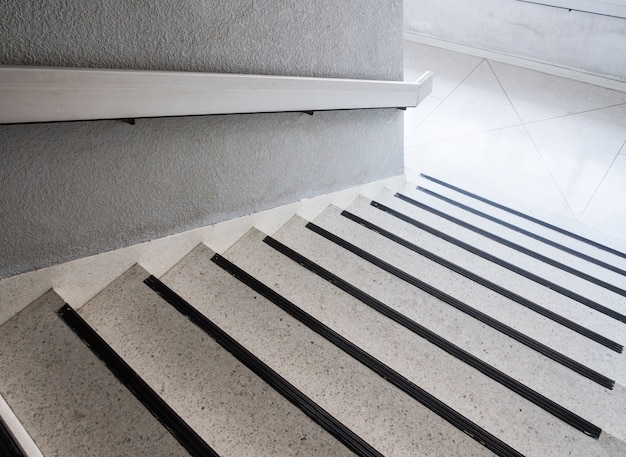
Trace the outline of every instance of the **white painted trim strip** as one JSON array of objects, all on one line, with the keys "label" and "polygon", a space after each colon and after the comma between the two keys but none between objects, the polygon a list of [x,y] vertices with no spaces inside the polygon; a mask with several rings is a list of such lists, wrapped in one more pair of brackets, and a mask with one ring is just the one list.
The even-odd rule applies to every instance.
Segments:
[{"label": "white painted trim strip", "polygon": [[43,457],[43,455],[26,430],[14,413],[3,397],[0,394],[0,415],[25,455],[29,457]]},{"label": "white painted trim strip", "polygon": [[0,123],[18,123],[195,115],[375,108],[398,108],[415,106],[429,94],[432,83],[432,73],[428,72],[416,82],[387,81],[205,73],[88,69],[21,66],[0,66]]},{"label": "white painted trim strip", "polygon": [[485,49],[461,44],[425,35],[410,31],[403,31],[403,39],[405,40],[449,50],[460,53],[509,64],[548,74],[591,84],[610,89],[626,92],[626,82],[616,80],[589,73],[587,73],[534,60],[492,51]]}]

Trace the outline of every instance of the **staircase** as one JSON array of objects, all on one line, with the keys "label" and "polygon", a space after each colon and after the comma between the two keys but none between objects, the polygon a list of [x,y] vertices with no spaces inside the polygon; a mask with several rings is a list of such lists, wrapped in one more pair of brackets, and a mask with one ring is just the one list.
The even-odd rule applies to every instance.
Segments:
[{"label": "staircase", "polygon": [[51,290],[0,327],[0,393],[45,456],[464,456],[626,456],[626,365],[622,348],[626,341],[626,253],[591,240],[520,213],[433,177],[422,175],[417,184],[408,184],[397,193],[385,189],[373,201],[360,196],[345,212],[331,205],[311,223],[296,216],[270,236],[253,229],[221,255],[200,244],[160,279],[136,264],[77,311]]}]

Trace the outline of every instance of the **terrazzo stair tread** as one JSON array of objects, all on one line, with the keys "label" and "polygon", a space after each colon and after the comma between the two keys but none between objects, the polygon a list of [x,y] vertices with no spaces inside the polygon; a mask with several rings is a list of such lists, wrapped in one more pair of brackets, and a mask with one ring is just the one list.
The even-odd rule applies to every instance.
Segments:
[{"label": "terrazzo stair tread", "polygon": [[[453,217],[465,224],[469,224],[475,228],[464,228],[469,231],[484,230],[490,236],[499,237],[501,240],[490,240],[513,252],[517,257],[538,262],[544,267],[548,266],[556,273],[563,273],[574,281],[587,283],[591,288],[599,289],[626,302],[626,278],[622,275],[581,259],[501,226],[488,220],[475,215],[418,190],[411,188],[400,192],[401,197],[407,197],[442,212],[447,217]],[[506,243],[512,243],[516,246],[506,246]],[[485,237],[485,235],[477,233],[481,236]],[[555,262],[552,266],[549,262]]]},{"label": "terrazzo stair tread", "polygon": [[626,287],[626,272],[621,270],[617,272],[609,269],[615,265],[602,266],[576,256],[570,253],[528,236],[498,223],[466,210],[452,203],[439,198],[436,193],[428,189],[422,190],[412,185],[409,190],[410,194],[414,199],[445,212],[447,214],[490,233],[494,235],[531,251],[547,257],[552,260],[590,275],[596,278],[623,289]]},{"label": "terrazzo stair tread", "polygon": [[437,263],[423,257],[341,216],[341,210],[335,207],[330,207],[314,220],[315,224],[325,229],[388,263],[436,288],[441,290],[505,324],[600,373],[626,386],[626,367],[624,356],[592,342],[587,338],[543,317],[511,300],[451,271]]},{"label": "terrazzo stair tread", "polygon": [[[308,313],[397,371],[474,422],[526,455],[558,455],[570,446],[569,452],[586,450],[592,452],[595,441],[514,392],[431,343],[396,323],[304,268],[262,242],[265,235],[258,231],[252,230],[225,253],[226,257],[264,283],[271,284],[273,289]],[[528,446],[530,436],[533,443],[532,448]]]},{"label": "terrazzo stair tread", "polygon": [[[421,176],[412,187],[419,186],[435,191],[440,194],[455,200],[499,219],[546,238],[608,263],[615,265],[622,269],[626,269],[626,258],[615,254],[586,242],[533,221],[467,195]],[[601,232],[594,231],[585,225],[584,232],[592,232],[591,235],[584,235],[575,231],[573,233],[605,246],[626,254],[626,246],[616,246],[614,240],[609,240],[607,235]],[[475,192],[471,189],[461,189],[471,192],[480,197],[488,199],[497,204],[502,205],[503,198],[490,192]],[[552,221],[542,215],[538,219],[562,229],[571,231],[571,227],[562,227],[563,221]],[[514,210],[518,210],[509,204],[505,205]],[[526,211],[529,216],[533,217],[532,212]]]},{"label": "terrazzo stair tread", "polygon": [[[615,293],[539,261],[466,229],[394,197],[392,201],[385,199],[382,203],[398,210],[409,216],[445,233],[508,262],[542,277],[558,285],[599,303],[624,315],[626,314],[626,298]],[[412,190],[405,188],[400,192],[413,198]]]},{"label": "terrazzo stair tread", "polygon": [[306,221],[296,217],[283,226],[272,237],[353,285],[454,344],[554,401],[591,421],[619,439],[626,440],[626,388],[617,384],[613,390],[609,390],[561,365],[448,305],[336,245],[306,228]]},{"label": "terrazzo stair tread", "polygon": [[161,278],[164,283],[305,394],[386,456],[430,455],[487,456],[495,455],[483,446],[389,383],[325,339],[314,332],[218,266],[211,260],[213,252],[201,244]]},{"label": "terrazzo stair tread", "polygon": [[189,456],[187,452],[174,438],[113,375],[107,368],[59,317],[56,313],[65,303],[54,291],[49,291],[0,327],[0,392],[30,435],[44,456],[104,456],[118,457]]},{"label": "terrazzo stair tread", "polygon": [[465,241],[445,232],[446,226],[436,227],[442,222],[439,217],[429,222],[430,213],[426,214],[417,212],[414,206],[391,195],[381,195],[383,203],[376,200],[370,203],[381,211],[385,212],[397,219],[401,220],[414,227],[420,232],[428,233],[439,239],[441,243],[456,247],[487,261],[492,264],[510,272],[521,278],[526,278],[536,284],[550,289],[559,294],[611,318],[622,324],[626,323],[626,315],[611,307],[577,293],[569,288],[551,281],[540,274],[509,262],[485,250],[471,244],[472,239],[471,235]]},{"label": "terrazzo stair tread", "polygon": [[[369,199],[360,197],[349,207],[348,211],[446,260],[529,300],[539,305],[622,345],[626,345],[626,324],[595,310],[557,292],[522,276],[414,226],[372,206]],[[384,190],[375,200],[380,201],[394,198],[391,190]]]},{"label": "terrazzo stair tread", "polygon": [[293,456],[317,455],[340,456],[354,455],[343,445],[311,420],[213,340],[143,283],[150,274],[136,264],[80,309],[79,313],[138,374],[221,456],[261,456],[270,455]]}]

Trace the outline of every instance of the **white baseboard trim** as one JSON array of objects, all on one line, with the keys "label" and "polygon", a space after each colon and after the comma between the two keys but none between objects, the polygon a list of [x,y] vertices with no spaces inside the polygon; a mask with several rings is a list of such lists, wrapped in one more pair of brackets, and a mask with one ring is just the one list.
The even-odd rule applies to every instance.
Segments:
[{"label": "white baseboard trim", "polygon": [[[422,44],[441,48],[457,52],[513,65],[553,75],[591,84],[610,89],[626,92],[626,82],[616,80],[563,67],[553,65],[534,60],[461,44],[436,38],[410,31],[404,31],[403,36],[404,40],[416,42]],[[438,77],[435,73],[434,78]]]},{"label": "white baseboard trim", "polygon": [[317,217],[330,203],[344,209],[361,194],[372,199],[385,187],[397,190],[406,183],[405,175],[390,178],[323,195],[220,223],[192,230],[124,248],[17,275],[0,280],[0,326],[51,288],[75,309],[79,308],[121,274],[137,262],[156,277],[164,274],[199,243],[204,243],[217,253],[222,253],[254,226],[270,236],[295,214],[310,221]]},{"label": "white baseboard trim", "polygon": [[0,416],[24,453],[28,457],[43,457],[43,455],[33,440],[7,403],[4,398],[0,394]]}]

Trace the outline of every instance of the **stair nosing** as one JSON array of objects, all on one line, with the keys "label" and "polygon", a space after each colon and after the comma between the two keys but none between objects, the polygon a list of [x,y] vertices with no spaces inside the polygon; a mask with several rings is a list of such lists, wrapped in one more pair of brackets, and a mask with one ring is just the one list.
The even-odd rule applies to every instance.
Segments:
[{"label": "stair nosing", "polygon": [[428,180],[436,183],[477,200],[535,223],[582,242],[612,254],[626,259],[626,254],[620,251],[588,238],[534,217],[521,212],[502,204],[496,202],[448,183],[444,181],[421,172],[420,176]]},{"label": "stair nosing", "polygon": [[602,432],[601,428],[572,412],[501,371],[428,329],[366,293],[297,252],[271,237],[267,236],[263,241],[270,246],[293,261],[352,296],[371,308],[446,352],[472,367],[488,377],[498,382],[517,394],[585,434],[594,438],[598,438]]},{"label": "stair nosing", "polygon": [[424,257],[445,267],[450,270],[507,298],[583,336],[617,353],[622,353],[623,349],[622,345],[562,316],[527,299],[478,275],[404,239],[349,211],[343,210],[341,215],[354,222]]},{"label": "stair nosing", "polygon": [[501,457],[523,457],[523,455],[433,396],[349,341],[250,275],[222,256],[216,254],[212,259],[216,264],[287,313],[323,337],[390,383],[404,392],[454,426],[464,432],[484,446]]},{"label": "stair nosing", "polygon": [[344,248],[384,270],[439,299],[487,325],[493,328],[562,365],[608,389],[613,389],[615,381],[543,344],[534,339],[483,313],[440,290],[433,287],[359,248],[313,223],[308,222],[305,226],[310,230]]},{"label": "stair nosing", "polygon": [[623,323],[626,323],[626,315],[570,290],[553,282],[511,263],[459,239],[445,233],[406,215],[388,206],[373,200],[370,204],[374,207],[445,241],[455,245],[469,252],[509,270],[515,273],[552,290],[581,304]]},{"label": "stair nosing", "polygon": [[539,261],[577,277],[597,286],[601,287],[618,295],[626,297],[626,290],[608,282],[564,264],[504,238],[459,219],[401,193],[395,193],[396,197],[408,203],[457,225],[480,235],[509,248],[515,250]]},{"label": "stair nosing", "polygon": [[592,256],[581,252],[550,239],[549,239],[496,217],[436,192],[430,189],[418,185],[415,189],[430,196],[494,223],[557,249],[588,262],[620,275],[626,276],[626,271]]},{"label": "stair nosing", "polygon": [[[353,452],[362,457],[382,457],[381,453],[334,417],[252,353],[180,296],[176,292],[154,276],[150,276],[143,282],[180,313],[186,317],[214,340],[218,344],[275,390],[284,398],[297,407],[313,421]],[[214,258],[220,255],[215,253]]]},{"label": "stair nosing", "polygon": [[214,457],[220,457],[218,453],[183,420],[137,373],[112,348],[70,305],[66,304],[56,312],[60,317],[83,342],[108,368],[115,376],[177,440],[192,456],[197,457],[209,456]]}]

